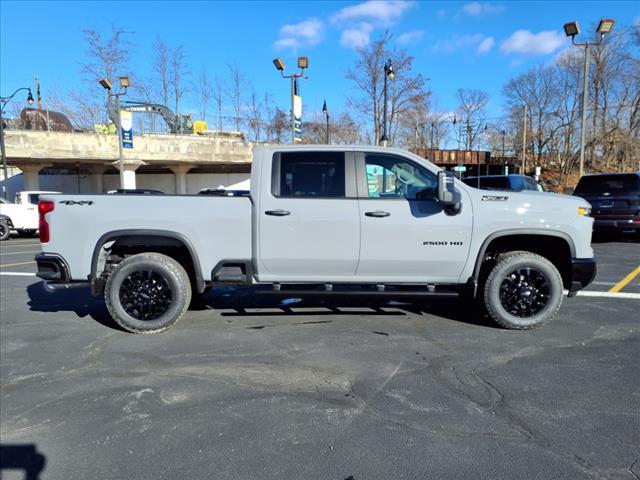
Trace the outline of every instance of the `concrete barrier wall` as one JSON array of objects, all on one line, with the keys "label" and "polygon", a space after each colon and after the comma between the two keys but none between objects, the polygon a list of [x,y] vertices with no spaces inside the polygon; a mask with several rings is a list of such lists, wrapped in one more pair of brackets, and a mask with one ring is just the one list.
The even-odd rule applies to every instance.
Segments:
[{"label": "concrete barrier wall", "polygon": [[[92,175],[39,175],[40,190],[59,191],[70,194],[83,193],[95,193],[95,181]],[[186,174],[187,193],[195,194],[202,188],[216,188],[221,185],[228,186],[243,181],[250,177],[250,173],[216,174]],[[160,190],[168,194],[176,193],[176,176],[168,171],[166,174],[136,174],[137,187]],[[23,175],[19,174],[9,178],[9,186],[11,200],[16,192],[24,189]],[[112,190],[119,187],[119,174],[105,174],[103,178],[104,191]]]}]

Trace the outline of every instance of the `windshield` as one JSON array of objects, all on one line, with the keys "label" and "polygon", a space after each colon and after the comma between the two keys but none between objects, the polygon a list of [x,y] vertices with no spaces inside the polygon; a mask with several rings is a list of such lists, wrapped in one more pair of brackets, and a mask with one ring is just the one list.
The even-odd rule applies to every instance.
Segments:
[{"label": "windshield", "polygon": [[595,175],[581,178],[575,190],[575,194],[593,194],[616,193],[633,193],[639,191],[640,187],[638,177],[635,175]]}]

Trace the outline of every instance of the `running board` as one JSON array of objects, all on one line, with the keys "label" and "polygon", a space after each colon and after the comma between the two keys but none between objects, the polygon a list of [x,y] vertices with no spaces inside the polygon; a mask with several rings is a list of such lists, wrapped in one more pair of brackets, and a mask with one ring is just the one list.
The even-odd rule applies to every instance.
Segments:
[{"label": "running board", "polygon": [[336,296],[359,297],[378,297],[382,296],[391,297],[408,297],[421,298],[425,297],[434,298],[455,297],[459,297],[459,292],[453,291],[434,292],[424,291],[399,291],[387,290],[383,291],[335,290],[256,290],[255,295],[288,296],[286,297],[295,296],[305,297],[316,296]]}]

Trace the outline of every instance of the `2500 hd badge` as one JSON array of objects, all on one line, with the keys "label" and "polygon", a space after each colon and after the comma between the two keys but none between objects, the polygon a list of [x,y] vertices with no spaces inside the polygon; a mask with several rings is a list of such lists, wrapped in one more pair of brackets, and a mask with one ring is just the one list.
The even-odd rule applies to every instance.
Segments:
[{"label": "2500 hd badge", "polygon": [[453,242],[445,241],[425,241],[424,240],[423,245],[438,246],[462,246],[464,242],[456,241],[451,241]]}]

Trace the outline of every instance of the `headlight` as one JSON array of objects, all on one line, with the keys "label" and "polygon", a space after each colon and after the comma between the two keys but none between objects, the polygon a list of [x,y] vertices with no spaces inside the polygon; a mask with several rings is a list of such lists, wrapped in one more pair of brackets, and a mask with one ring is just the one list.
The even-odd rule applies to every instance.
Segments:
[{"label": "headlight", "polygon": [[578,207],[577,211],[579,216],[589,216],[591,212],[591,208],[587,207]]}]

